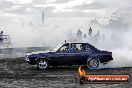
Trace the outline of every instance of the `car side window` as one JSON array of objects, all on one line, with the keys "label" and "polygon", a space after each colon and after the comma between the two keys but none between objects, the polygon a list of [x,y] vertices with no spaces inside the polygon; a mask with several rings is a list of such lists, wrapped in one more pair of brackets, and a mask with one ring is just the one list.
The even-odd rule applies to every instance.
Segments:
[{"label": "car side window", "polygon": [[67,52],[69,49],[69,44],[65,44],[57,51],[60,52]]},{"label": "car side window", "polygon": [[86,52],[86,45],[84,44],[71,44],[71,48],[70,51],[73,52]]},{"label": "car side window", "polygon": [[91,52],[93,50],[86,44],[77,44],[78,48],[78,51],[81,52]]},{"label": "car side window", "polygon": [[72,52],[77,52],[78,48],[76,47],[76,43],[75,45],[74,43],[70,45],[69,51]]},{"label": "car side window", "polygon": [[86,50],[85,45],[83,44],[78,44],[76,45],[77,47],[78,52],[85,52]]},{"label": "car side window", "polygon": [[82,51],[82,47],[81,49],[82,44],[76,44],[76,47],[78,51]]},{"label": "car side window", "polygon": [[90,52],[93,50],[87,45],[85,45],[85,51]]}]

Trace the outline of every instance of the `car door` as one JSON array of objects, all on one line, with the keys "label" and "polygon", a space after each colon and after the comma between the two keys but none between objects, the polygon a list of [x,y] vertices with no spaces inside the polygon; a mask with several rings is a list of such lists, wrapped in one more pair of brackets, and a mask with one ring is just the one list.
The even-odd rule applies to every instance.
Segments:
[{"label": "car door", "polygon": [[72,58],[74,55],[75,54],[71,54],[69,50],[69,44],[64,44],[55,54],[55,55],[54,59],[56,64],[63,65],[71,65],[73,62]]},{"label": "car door", "polygon": [[[73,59],[74,59],[74,64],[81,65],[85,64],[88,58],[92,53],[92,51],[91,50],[87,50],[85,47],[87,46],[84,44],[76,44],[76,50],[75,55]],[[83,46],[83,47],[82,48],[82,46]]]},{"label": "car door", "polygon": [[59,57],[57,58],[58,64],[65,65],[74,65],[75,63],[75,58],[77,53],[64,52],[62,53],[63,52],[59,52],[55,54]]}]

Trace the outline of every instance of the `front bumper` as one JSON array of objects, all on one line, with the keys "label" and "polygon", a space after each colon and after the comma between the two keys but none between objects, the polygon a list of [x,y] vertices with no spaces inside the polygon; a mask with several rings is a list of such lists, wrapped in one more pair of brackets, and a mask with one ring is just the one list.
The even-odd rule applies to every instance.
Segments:
[{"label": "front bumper", "polygon": [[29,58],[27,57],[24,59],[28,62],[29,62]]},{"label": "front bumper", "polygon": [[29,64],[34,65],[36,64],[36,61],[32,60],[29,59],[28,56],[26,56],[25,61],[27,61]]}]

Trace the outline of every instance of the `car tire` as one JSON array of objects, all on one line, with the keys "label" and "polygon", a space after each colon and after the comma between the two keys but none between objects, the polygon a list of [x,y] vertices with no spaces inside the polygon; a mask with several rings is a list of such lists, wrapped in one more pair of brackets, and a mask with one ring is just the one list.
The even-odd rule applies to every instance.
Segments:
[{"label": "car tire", "polygon": [[48,60],[44,59],[39,59],[41,60],[38,60],[37,64],[37,68],[40,69],[45,70],[49,67],[49,63]]},{"label": "car tire", "polygon": [[91,57],[87,59],[87,67],[91,69],[98,69],[100,64],[100,62],[98,58],[96,57]]}]

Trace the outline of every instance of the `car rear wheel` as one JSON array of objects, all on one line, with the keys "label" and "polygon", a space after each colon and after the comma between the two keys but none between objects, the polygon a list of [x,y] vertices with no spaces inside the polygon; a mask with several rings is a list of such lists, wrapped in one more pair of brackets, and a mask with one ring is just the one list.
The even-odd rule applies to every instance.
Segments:
[{"label": "car rear wheel", "polygon": [[37,63],[37,68],[40,69],[44,70],[48,68],[49,66],[49,62],[45,59],[40,59]]},{"label": "car rear wheel", "polygon": [[89,59],[88,57],[87,63],[87,67],[91,69],[95,69],[99,68],[100,62],[98,58],[96,57],[90,57]]}]

